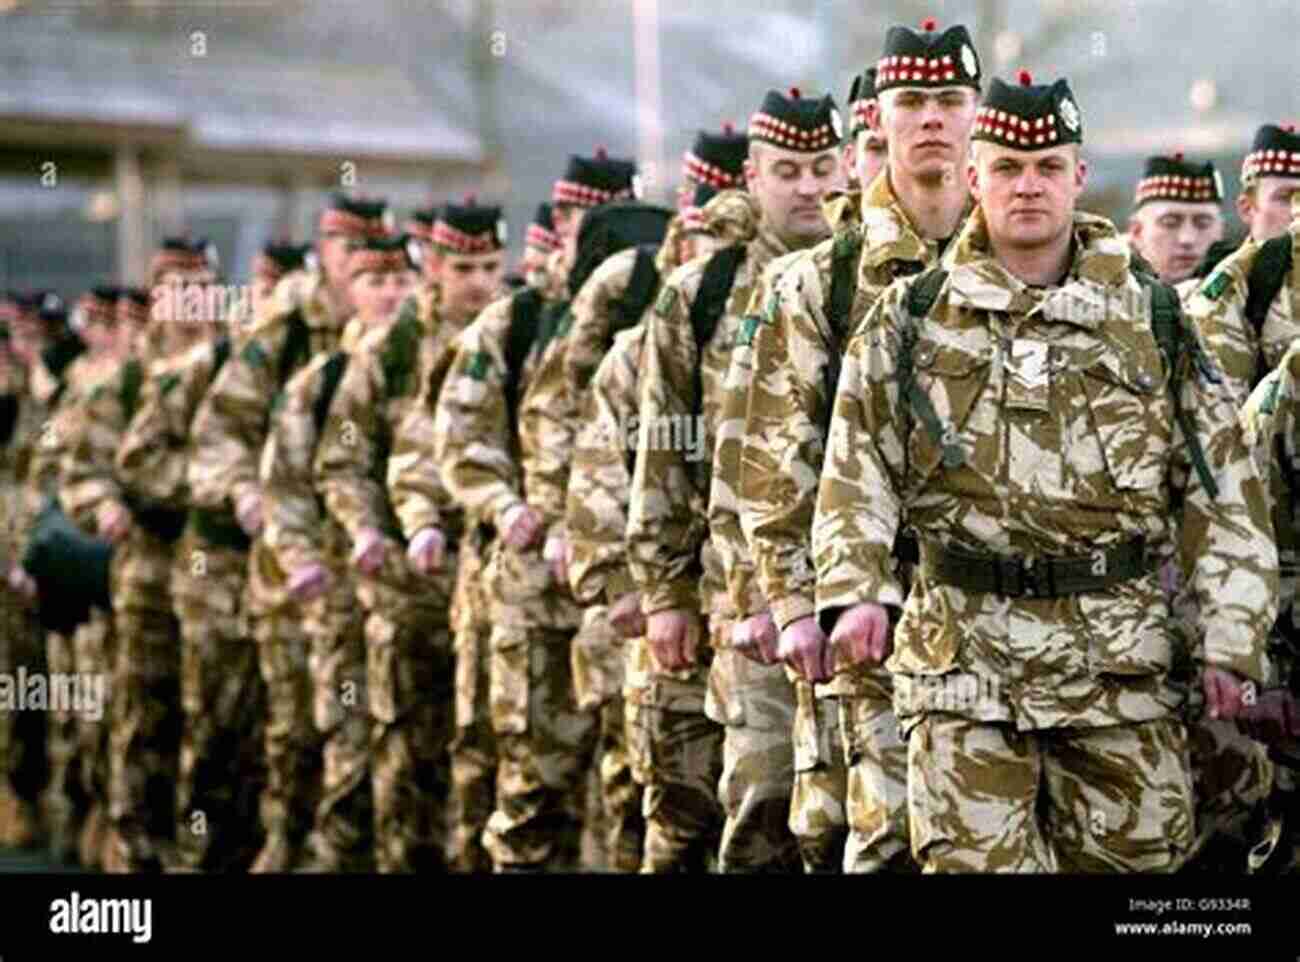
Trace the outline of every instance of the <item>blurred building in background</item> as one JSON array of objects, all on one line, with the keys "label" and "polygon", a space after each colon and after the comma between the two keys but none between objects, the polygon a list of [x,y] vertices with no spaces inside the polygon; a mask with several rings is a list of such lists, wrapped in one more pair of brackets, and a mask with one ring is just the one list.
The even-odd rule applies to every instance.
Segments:
[{"label": "blurred building in background", "polygon": [[649,199],[667,202],[680,175],[679,158],[698,128],[745,123],[767,88],[795,86],[844,98],[852,73],[875,61],[887,25],[937,16],[941,25],[965,22],[975,35],[987,73],[1009,78],[1022,66],[1040,77],[1068,75],[1082,107],[1091,173],[1084,207],[1125,223],[1145,155],[1176,152],[1219,162],[1230,198],[1237,190],[1240,162],[1257,125],[1299,120],[1300,64],[1293,49],[1300,30],[1300,3],[1288,0],[1024,0],[730,0],[722,5],[666,0],[0,0],[0,283],[45,284],[72,295],[96,278],[138,279],[144,254],[159,235],[179,228],[214,239],[232,276],[241,276],[256,245],[279,233],[306,237],[328,189],[390,197],[401,219],[412,208],[470,192],[506,203],[516,252],[528,217],[572,154],[597,147],[642,161]]}]

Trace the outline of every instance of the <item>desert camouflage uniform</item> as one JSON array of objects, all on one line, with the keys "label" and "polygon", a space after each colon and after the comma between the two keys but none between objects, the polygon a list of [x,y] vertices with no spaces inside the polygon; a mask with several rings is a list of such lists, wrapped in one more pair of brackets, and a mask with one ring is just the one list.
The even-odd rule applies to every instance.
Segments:
[{"label": "desert camouflage uniform", "polygon": [[[930,314],[907,339],[903,283],[887,289],[849,343],[835,403],[813,529],[818,611],[825,627],[843,607],[869,602],[903,609],[887,668],[894,674],[896,711],[908,740],[909,824],[913,853],[926,871],[1172,871],[1180,866],[1194,839],[1192,776],[1179,687],[1171,675],[1177,643],[1157,567],[1179,551],[1192,565],[1188,588],[1200,599],[1206,663],[1260,682],[1265,674],[1264,640],[1276,608],[1277,564],[1261,482],[1251,463],[1214,365],[1194,342],[1179,358],[1180,403],[1194,418],[1217,498],[1199,478],[1167,387],[1170,380],[1126,249],[1109,221],[1076,212],[1073,265],[1064,286],[1034,290],[1015,279],[990,256],[983,216],[974,213],[945,260],[951,272]],[[1089,556],[1095,574],[1106,570],[1106,550],[1142,538],[1143,574],[1101,589],[1060,597],[1006,596],[958,588],[934,575],[938,547],[989,557]],[[890,557],[904,515],[921,542],[921,565],[910,594],[905,594]],[[899,398],[900,337],[911,343],[916,392],[910,405]],[[986,561],[962,570],[988,570]]]},{"label": "desert camouflage uniform", "polygon": [[[203,510],[190,512],[184,533],[176,545],[170,577],[171,597],[181,636],[180,700],[184,713],[176,800],[177,838],[176,867],[187,871],[246,871],[262,843],[257,827],[257,800],[265,779],[261,759],[265,694],[258,671],[258,658],[242,612],[249,542],[231,514]],[[189,508],[188,463],[194,414],[232,347],[229,341],[210,340],[184,350],[143,387],[140,404],[116,459],[119,478],[140,498],[178,512]]]},{"label": "desert camouflage uniform", "polygon": [[[484,844],[498,870],[533,870],[554,866],[562,855],[560,838],[572,825],[571,796],[582,783],[582,760],[589,757],[597,734],[593,717],[577,708],[572,691],[570,644],[582,614],[564,585],[557,584],[542,554],[542,537],[522,553],[495,539],[483,566],[491,616],[490,712],[500,754],[496,806],[484,831]],[[440,395],[435,417],[435,455],[446,488],[474,520],[502,530],[501,517],[510,507],[533,499],[532,468],[546,465],[546,438],[531,434],[521,415],[518,433],[513,435],[504,392],[505,352],[512,298],[502,298],[486,308],[460,338]],[[543,532],[562,519],[563,503],[532,504],[544,516]],[[535,346],[520,375],[520,397],[525,395],[539,359]]]},{"label": "desert camouflage uniform", "polygon": [[[937,262],[941,246],[918,236],[883,171],[860,198],[860,208],[849,218],[848,195],[840,196],[837,235],[790,260],[778,284],[771,269],[750,306],[756,318],[752,352],[757,375],[750,379],[740,472],[741,520],[756,560],[758,581],[770,603],[779,630],[813,612],[815,586],[810,539],[830,401],[827,373],[850,335],[889,283]],[[805,854],[834,847],[814,830],[819,822],[844,825],[839,864],[847,873],[910,867],[906,803],[906,748],[898,734],[892,707],[893,684],[884,667],[861,666],[839,672],[830,683],[816,686],[815,698],[801,689],[795,732],[797,778],[792,816],[807,827],[793,829],[805,841]],[[861,236],[855,295],[846,318],[831,317],[832,255],[843,231],[857,229]]]},{"label": "desert camouflage uniform", "polygon": [[[623,687],[626,739],[633,776],[644,789],[643,812],[646,823],[642,872],[655,873],[703,870],[718,846],[722,816],[715,793],[721,770],[722,729],[703,715],[704,687],[700,669],[671,672],[655,669],[644,638],[626,641]],[[570,580],[580,601],[591,603],[603,596],[609,606],[636,589],[627,565],[625,537],[629,488],[634,462],[638,375],[645,329],[641,324],[618,334],[590,382],[580,417],[584,428],[575,445],[565,520],[571,542]]]},{"label": "desert camouflage uniform", "polygon": [[358,594],[366,611],[367,680],[373,724],[374,778],[377,864],[382,873],[446,868],[446,830],[450,777],[446,755],[454,726],[454,659],[449,611],[455,582],[459,530],[444,531],[449,546],[442,568],[429,577],[418,575],[407,563],[405,538],[385,487],[390,471],[400,475],[413,452],[395,447],[394,439],[459,330],[438,311],[435,290],[427,289],[406,301],[395,324],[380,337],[368,338],[343,375],[315,458],[316,481],[328,511],[354,543],[367,527],[383,533],[387,540],[383,570],[377,578],[360,577]]},{"label": "desert camouflage uniform", "polygon": [[[1300,270],[1292,269],[1272,303],[1258,333],[1245,315],[1248,280],[1262,245],[1249,239],[1185,297],[1185,310],[1222,366],[1235,403],[1244,404],[1262,377],[1280,366],[1289,347],[1300,334],[1293,305],[1300,301]],[[1287,766],[1273,766],[1266,749],[1246,736],[1232,723],[1207,718],[1196,688],[1189,709],[1193,739],[1193,759],[1197,788],[1199,844],[1207,845],[1218,836],[1233,871],[1240,867],[1240,848],[1251,841],[1251,814],[1276,785],[1270,806],[1287,805],[1287,797],[1296,797],[1295,775]],[[1276,672],[1269,680],[1269,686],[1284,685],[1300,646],[1300,633],[1292,619],[1291,602],[1295,589],[1300,541],[1290,517],[1277,516],[1275,530],[1281,564],[1281,617],[1270,641]],[[1290,226],[1293,264],[1300,245],[1300,216]],[[1280,482],[1277,470],[1272,471],[1275,490]],[[1299,197],[1292,204],[1300,215]]]},{"label": "desert camouflage uniform", "polygon": [[[109,799],[112,831],[104,853],[105,869],[111,872],[161,871],[174,838],[175,788],[182,726],[178,629],[172,610],[169,585],[173,546],[143,525],[138,511],[132,511],[132,525],[113,553],[110,577],[113,617],[114,652]],[[73,411],[61,473],[60,499],[68,515],[89,533],[97,533],[96,513],[108,503],[127,508],[130,494],[117,478],[114,462],[140,397],[132,398],[129,386],[137,375],[142,386],[159,368],[142,357],[120,363]]]},{"label": "desert camouflage uniform", "polygon": [[[243,494],[260,491],[259,465],[270,424],[272,403],[291,375],[317,356],[340,348],[345,318],[334,315],[327,300],[323,273],[300,271],[289,274],[277,284],[271,304],[253,322],[200,405],[192,427],[195,442],[188,478],[195,507],[216,512],[233,513]],[[304,612],[287,596],[285,573],[262,537],[251,548],[244,606],[258,649],[259,667],[267,692],[266,763],[268,780],[259,806],[267,840],[253,870],[285,871],[298,858],[300,847],[313,822],[319,790],[322,739],[312,719],[312,681],[309,668],[309,639],[304,626]],[[309,334],[301,351],[288,351],[289,316],[299,310]]]},{"label": "desert camouflage uniform", "polygon": [[[783,667],[758,665],[729,647],[731,627],[738,614],[727,595],[723,562],[709,536],[707,506],[724,384],[733,345],[742,329],[741,315],[764,268],[789,250],[759,218],[756,202],[743,192],[723,191],[706,205],[706,219],[741,226],[738,232],[718,225],[711,230],[725,244],[743,243],[747,249],[719,324],[701,357],[688,316],[709,258],[698,258],[670,275],[647,322],[640,381],[638,446],[629,505],[628,549],[631,571],[642,592],[642,610],[648,615],[669,609],[706,612],[714,659],[709,669],[705,714],[725,727],[722,774],[717,792],[726,815],[717,865],[722,872],[783,871],[799,867],[797,844],[787,825],[794,768],[790,735],[795,698]],[[685,452],[662,438],[672,424],[684,425],[680,438],[694,437],[699,447]],[[700,371],[701,397],[694,390],[696,370]]]}]

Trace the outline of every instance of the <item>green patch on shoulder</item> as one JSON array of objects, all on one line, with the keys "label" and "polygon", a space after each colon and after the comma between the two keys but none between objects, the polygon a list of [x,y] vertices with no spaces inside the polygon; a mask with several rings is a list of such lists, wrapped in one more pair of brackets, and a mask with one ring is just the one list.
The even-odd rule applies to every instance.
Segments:
[{"label": "green patch on shoulder", "polygon": [[1269,384],[1265,390],[1259,405],[1259,411],[1263,414],[1273,414],[1276,410],[1281,387],[1281,379],[1276,370],[1269,375]]},{"label": "green patch on shoulder", "polygon": [[267,353],[256,339],[250,339],[245,346],[241,353],[241,359],[246,363],[253,367],[266,367],[268,360]]},{"label": "green patch on shoulder", "polygon": [[180,376],[174,373],[170,373],[160,378],[159,383],[159,393],[161,397],[165,397],[180,384]]},{"label": "green patch on shoulder", "polygon": [[270,406],[270,410],[272,414],[276,414],[284,407],[286,400],[286,392],[282,390],[275,394]]},{"label": "green patch on shoulder", "polygon": [[672,310],[677,298],[678,294],[677,290],[671,286],[665,286],[657,298],[655,309],[657,314],[662,317],[667,317]]},{"label": "green patch on shoulder", "polygon": [[763,322],[761,318],[755,315],[748,315],[742,318],[740,328],[735,341],[735,346],[752,346],[755,337],[760,326]]},{"label": "green patch on shoulder", "polygon": [[475,380],[481,381],[485,380],[487,373],[491,366],[491,357],[486,351],[479,351],[472,355],[466,368],[466,375]]},{"label": "green patch on shoulder", "polygon": [[1231,277],[1226,270],[1218,270],[1210,277],[1202,287],[1202,294],[1210,300],[1217,300],[1231,282]]},{"label": "green patch on shoulder", "polygon": [[554,334],[554,338],[563,338],[568,334],[572,326],[572,315],[567,309],[560,319],[556,327]]}]

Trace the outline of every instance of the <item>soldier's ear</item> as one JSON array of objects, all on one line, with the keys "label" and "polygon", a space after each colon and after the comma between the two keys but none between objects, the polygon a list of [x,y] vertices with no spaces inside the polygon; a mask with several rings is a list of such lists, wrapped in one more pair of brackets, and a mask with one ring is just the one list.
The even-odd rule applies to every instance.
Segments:
[{"label": "soldier's ear", "polygon": [[878,98],[868,102],[866,106],[866,118],[869,128],[874,132],[883,136],[881,102]]},{"label": "soldier's ear", "polygon": [[1235,206],[1239,217],[1248,230],[1251,228],[1255,212],[1255,207],[1252,196],[1248,191],[1244,190],[1236,197]]},{"label": "soldier's ear", "polygon": [[1081,193],[1086,184],[1089,170],[1087,161],[1076,155],[1077,159],[1075,176],[1076,186]]},{"label": "soldier's ear", "polygon": [[979,184],[979,159],[978,154],[973,148],[969,154],[965,169],[968,183],[968,188],[973,199],[977,204],[981,199]]}]

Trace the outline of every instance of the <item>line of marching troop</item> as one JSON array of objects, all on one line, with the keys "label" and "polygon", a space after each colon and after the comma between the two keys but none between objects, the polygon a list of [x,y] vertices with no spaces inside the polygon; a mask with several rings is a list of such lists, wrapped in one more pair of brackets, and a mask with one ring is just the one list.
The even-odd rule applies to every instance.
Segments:
[{"label": "line of marching troop", "polygon": [[507,276],[502,210],[473,198],[414,213],[398,233],[385,201],[336,194],[309,245],[269,244],[250,267],[251,288],[229,287],[204,242],[165,240],[142,288],[94,287],[69,311],[49,292],[6,294],[0,355],[5,591],[0,680],[58,674],[107,678],[107,712],[0,712],[0,845],[48,844],[55,856],[110,871],[1137,872],[1286,870],[1297,826],[1291,479],[1298,457],[1295,249],[1300,233],[1300,139],[1292,127],[1262,127],[1246,158],[1237,210],[1250,235],[1227,244],[1220,175],[1175,153],[1146,163],[1128,232],[1075,206],[1087,183],[1083,111],[1067,80],[987,79],[966,27],[891,28],[878,59],[853,80],[843,114],[832,97],[769,90],[741,130],[701,131],[685,157],[675,210],[643,201],[636,166],[603,150],[573,156],[528,228],[518,269]]}]

